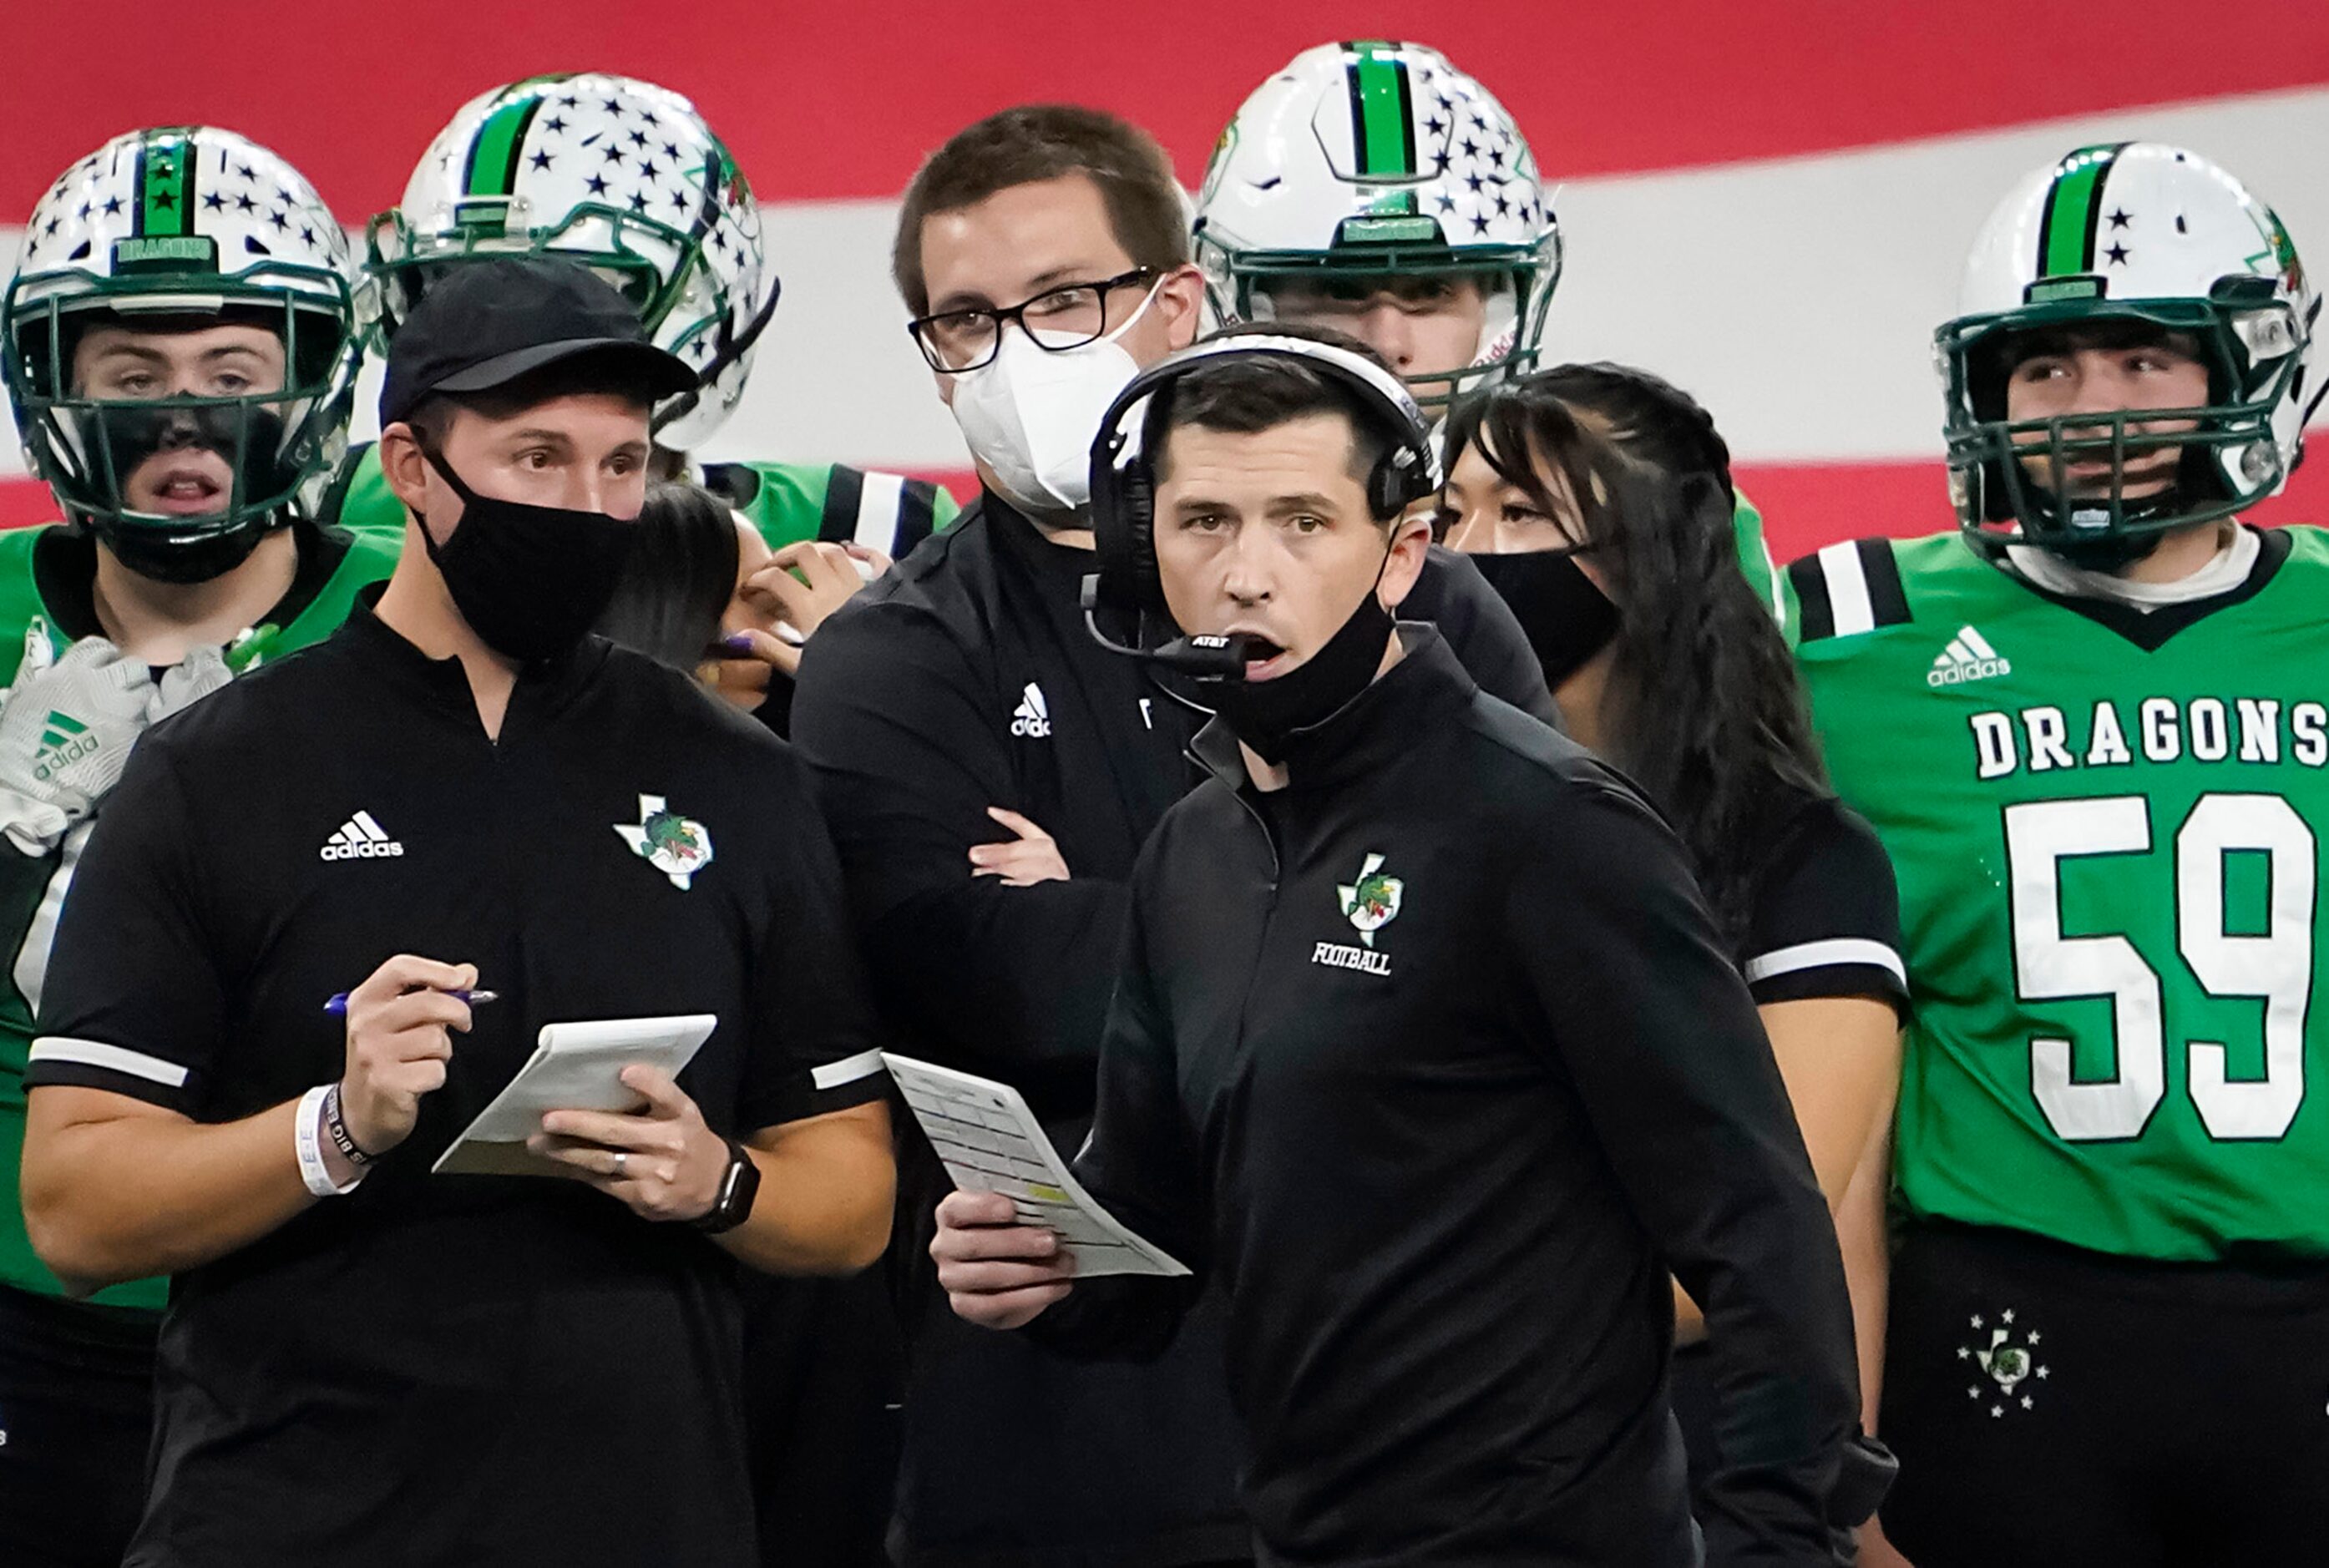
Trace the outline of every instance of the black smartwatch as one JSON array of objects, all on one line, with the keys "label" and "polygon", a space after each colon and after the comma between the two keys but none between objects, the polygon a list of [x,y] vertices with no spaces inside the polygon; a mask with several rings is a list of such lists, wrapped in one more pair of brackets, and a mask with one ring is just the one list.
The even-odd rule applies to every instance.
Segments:
[{"label": "black smartwatch", "polygon": [[746,1149],[734,1139],[725,1139],[731,1161],[723,1173],[713,1205],[705,1214],[688,1223],[694,1229],[705,1235],[718,1235],[737,1227],[750,1217],[760,1182],[760,1172]]}]

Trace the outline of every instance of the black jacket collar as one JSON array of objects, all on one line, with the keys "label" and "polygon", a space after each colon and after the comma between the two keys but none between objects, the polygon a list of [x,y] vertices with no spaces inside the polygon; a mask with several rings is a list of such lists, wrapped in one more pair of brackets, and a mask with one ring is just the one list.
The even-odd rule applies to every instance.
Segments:
[{"label": "black jacket collar", "polygon": [[[1400,622],[1397,628],[1405,653],[1399,662],[1333,715],[1292,737],[1285,758],[1290,792],[1323,790],[1385,768],[1414,752],[1418,738],[1448,723],[1477,693],[1477,687],[1436,629],[1425,623]],[[1234,789],[1250,783],[1239,741],[1226,721],[1217,717],[1197,735],[1191,750],[1201,766]]]},{"label": "black jacket collar", "polygon": [[[465,670],[457,657],[434,659],[378,617],[375,607],[387,585],[382,583],[362,590],[335,641],[397,690],[427,705],[450,708],[476,721],[475,699]],[[537,692],[555,709],[561,708],[606,664],[612,644],[595,634],[587,636],[570,655],[522,666],[511,707]]]}]

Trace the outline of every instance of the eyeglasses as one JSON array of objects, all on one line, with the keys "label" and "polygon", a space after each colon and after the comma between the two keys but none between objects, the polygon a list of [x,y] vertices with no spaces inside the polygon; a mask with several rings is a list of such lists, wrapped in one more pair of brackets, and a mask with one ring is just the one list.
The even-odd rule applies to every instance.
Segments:
[{"label": "eyeglasses", "polygon": [[1102,281],[1064,285],[1043,292],[1014,306],[957,310],[921,316],[908,323],[908,330],[932,370],[944,373],[958,373],[981,368],[994,360],[1000,348],[1002,324],[1014,321],[1032,342],[1047,352],[1065,352],[1096,341],[1109,330],[1109,298],[1120,290],[1149,282],[1161,275],[1155,268],[1139,267]]}]

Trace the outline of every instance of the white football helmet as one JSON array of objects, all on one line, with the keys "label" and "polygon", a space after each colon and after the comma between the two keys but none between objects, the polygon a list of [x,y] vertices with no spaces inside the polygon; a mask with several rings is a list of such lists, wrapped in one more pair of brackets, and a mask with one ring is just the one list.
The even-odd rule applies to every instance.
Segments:
[{"label": "white football helmet", "polygon": [[[275,154],[236,134],[210,127],[142,129],[118,136],[61,174],[34,209],[0,314],[5,324],[6,386],[33,472],[51,484],[69,520],[90,527],[135,571],[165,580],[204,580],[238,564],[268,530],[312,512],[344,453],[362,343],[347,237],[306,179]],[[271,330],[286,346],[283,386],[245,394],[125,399],[85,396],[72,377],[73,346],[87,327],[102,323],[173,332],[212,318]],[[171,443],[215,450],[235,476],[218,509],[195,514],[133,512],[124,484],[138,463]]]},{"label": "white football helmet", "polygon": [[1490,314],[1471,366],[1446,374],[1409,377],[1410,386],[1428,407],[1493,377],[1519,373],[1532,365],[1561,267],[1561,233],[1529,146],[1512,117],[1487,89],[1427,45],[1363,41],[1318,46],[1298,55],[1249,97],[1219,141],[1199,196],[1193,237],[1214,310],[1227,323],[1278,320],[1274,295],[1287,286],[1357,288],[1384,277],[1460,274],[1479,279]]},{"label": "white football helmet", "polygon": [[[1958,314],[1937,333],[1937,359],[1946,391],[1948,463],[1961,526],[1987,549],[2006,539],[2106,561],[2140,553],[2145,540],[2168,529],[2230,515],[2278,491],[2300,458],[2310,387],[2311,333],[2320,305],[2284,225],[2227,172],[2195,154],[2164,145],[2138,142],[2083,147],[2022,181],[1986,221],[1967,263]],[[2005,412],[2005,378],[2030,332],[2111,320],[2148,324],[2194,338],[2211,376],[2204,407],[2010,422]],[[2035,450],[2053,453],[2055,464],[2107,455],[2115,468],[2107,494],[2062,504],[2056,487],[2032,482],[2020,459]],[[2161,495],[2131,500],[2121,494],[2120,466],[2126,456],[2173,446],[2184,453],[2177,483]],[[2173,432],[2144,432],[2136,427],[2162,419],[2192,427]]]},{"label": "white football helmet", "polygon": [[381,292],[381,329],[389,336],[436,276],[467,258],[520,252],[567,257],[592,268],[632,299],[655,343],[697,369],[700,387],[657,408],[655,438],[666,447],[690,451],[719,427],[740,399],[756,342],[775,308],[779,285],[765,257],[759,209],[734,158],[686,99],[664,89],[626,77],[592,73],[536,77],[486,93],[459,109],[417,164],[399,207],[371,220],[367,268]]}]

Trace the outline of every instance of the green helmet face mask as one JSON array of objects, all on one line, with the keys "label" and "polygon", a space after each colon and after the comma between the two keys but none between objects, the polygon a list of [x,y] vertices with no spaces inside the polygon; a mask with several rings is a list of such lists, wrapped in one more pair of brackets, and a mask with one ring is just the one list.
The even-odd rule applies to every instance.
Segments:
[{"label": "green helmet face mask", "polygon": [[[51,485],[70,521],[90,529],[133,570],[165,581],[203,581],[236,566],[268,531],[309,512],[344,455],[361,343],[344,234],[305,180],[272,154],[229,132],[174,127],[123,136],[64,173],[34,212],[18,271],[0,302],[6,352],[0,369],[36,473]],[[257,328],[280,343],[285,368],[280,384],[244,390],[129,398],[93,395],[74,375],[74,350],[90,331],[104,326],[162,338],[226,325]],[[176,449],[211,454],[216,462],[188,459],[203,474],[200,511],[139,505],[134,479],[143,464]]]}]

